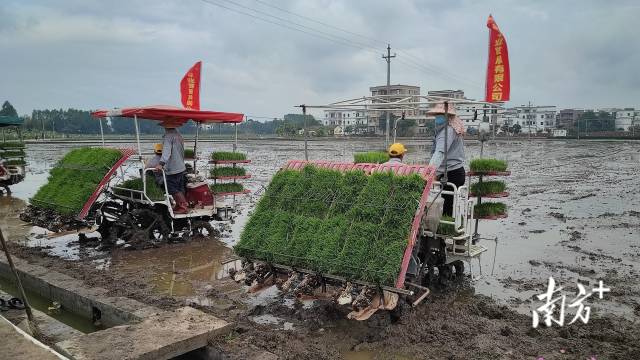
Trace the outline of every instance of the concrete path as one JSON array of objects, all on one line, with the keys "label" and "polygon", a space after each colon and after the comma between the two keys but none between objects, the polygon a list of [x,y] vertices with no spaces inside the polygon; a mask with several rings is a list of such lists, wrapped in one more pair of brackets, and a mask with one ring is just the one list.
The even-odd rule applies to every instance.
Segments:
[{"label": "concrete path", "polygon": [[182,307],[173,312],[162,312],[144,319],[141,323],[117,326],[104,330],[76,337],[56,344],[56,347],[69,357],[78,360],[163,359],[168,359],[205,346],[213,336],[229,331],[232,325],[225,321],[190,307]]},{"label": "concrete path", "polygon": [[59,360],[65,358],[56,354],[54,351],[38,342],[25,333],[20,331],[7,320],[0,316],[0,347],[0,358],[4,359],[21,360],[30,360],[34,359],[43,360]]}]

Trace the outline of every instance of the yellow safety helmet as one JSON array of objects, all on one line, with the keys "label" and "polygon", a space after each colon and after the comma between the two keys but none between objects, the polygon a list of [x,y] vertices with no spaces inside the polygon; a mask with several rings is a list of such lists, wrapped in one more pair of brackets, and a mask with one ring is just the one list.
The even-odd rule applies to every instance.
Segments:
[{"label": "yellow safety helmet", "polygon": [[163,149],[163,144],[161,143],[156,143],[154,146],[154,153],[159,154],[161,154]]},{"label": "yellow safety helmet", "polygon": [[391,156],[399,156],[405,154],[407,150],[406,149],[403,144],[399,143],[395,143],[391,145],[388,150],[388,154]]}]

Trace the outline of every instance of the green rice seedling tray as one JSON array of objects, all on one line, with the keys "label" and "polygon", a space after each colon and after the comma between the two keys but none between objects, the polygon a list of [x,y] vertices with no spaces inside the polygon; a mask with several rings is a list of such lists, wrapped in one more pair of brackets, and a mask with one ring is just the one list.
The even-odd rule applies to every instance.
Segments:
[{"label": "green rice seedling tray", "polygon": [[190,160],[194,159],[195,155],[195,154],[193,149],[184,149],[184,158],[186,159],[190,159]]},{"label": "green rice seedling tray", "polygon": [[370,151],[372,152],[356,153],[354,155],[354,163],[370,163],[379,164],[387,162],[389,160],[389,156],[386,152],[378,151]]},{"label": "green rice seedling tray", "polygon": [[[407,252],[409,239],[415,222],[416,212],[422,202],[426,187],[430,186],[434,173],[427,175],[428,181],[417,173],[401,176],[388,171],[382,172],[358,170],[353,163],[350,169],[343,163],[318,162],[314,164],[300,161],[291,161],[274,176],[244,228],[239,242],[234,248],[237,254],[252,260],[269,262],[279,266],[289,266],[357,281],[364,281],[385,286],[402,286],[408,262]],[[341,171],[331,169],[335,166],[340,167]]]},{"label": "green rice seedling tray", "polygon": [[246,154],[237,152],[213,152],[211,155],[210,159],[213,161],[238,161],[245,160],[247,159]]},{"label": "green rice seedling tray", "polygon": [[474,216],[479,219],[484,219],[493,220],[507,217],[507,208],[504,203],[496,202],[488,202],[486,203],[479,204],[474,207]]},{"label": "green rice seedling tray", "polygon": [[83,147],[72,150],[65,155],[50,171],[47,183],[41,187],[30,200],[35,207],[48,208],[65,215],[78,214],[89,200],[95,195],[96,190],[100,188],[106,175],[111,171],[115,164],[125,156],[122,151],[115,149]]},{"label": "green rice seedling tray", "polygon": [[506,197],[510,194],[504,190],[506,190],[506,186],[505,182],[501,181],[497,181],[484,181],[471,184],[470,189],[470,195],[476,197],[480,197],[495,198]]},{"label": "green rice seedling tray", "polygon": [[[142,178],[134,178],[125,181],[117,186],[118,188],[114,189],[114,194],[124,197],[140,198],[139,193],[136,193],[125,190],[124,189],[127,189],[139,191],[143,191],[143,185]],[[147,175],[146,180],[146,193],[150,200],[155,201],[161,201],[165,200],[165,189],[162,187],[156,184],[154,176]],[[122,187],[123,189],[117,189]]]},{"label": "green rice seedling tray", "polygon": [[470,170],[469,175],[474,176],[486,175],[489,176],[503,176],[510,175],[510,173],[507,169],[507,162],[502,160],[487,158],[480,158],[470,161]]}]

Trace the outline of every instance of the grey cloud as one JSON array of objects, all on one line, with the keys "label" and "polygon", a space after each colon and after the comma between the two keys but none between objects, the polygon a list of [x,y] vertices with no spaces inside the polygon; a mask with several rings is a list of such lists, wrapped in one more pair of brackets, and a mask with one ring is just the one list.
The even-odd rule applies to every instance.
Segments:
[{"label": "grey cloud", "polygon": [[[636,69],[640,59],[640,45],[636,40],[639,7],[632,1],[617,2],[613,5],[597,1],[542,1],[525,3],[515,0],[401,1],[291,0],[275,2],[275,5],[365,36],[357,37],[287,14],[251,0],[234,1],[372,47],[368,49],[342,45],[261,21],[196,0],[141,1],[101,1],[69,0],[52,3],[45,1],[20,2],[11,0],[0,5],[0,45],[9,56],[0,56],[0,65],[8,73],[0,84],[0,94],[12,102],[22,114],[34,108],[55,107],[89,108],[161,103],[178,104],[178,83],[184,72],[196,60],[204,60],[202,104],[208,108],[272,116],[289,112],[299,103],[319,103],[366,95],[369,86],[383,84],[386,79],[385,64],[381,57],[388,39],[399,56],[392,63],[392,83],[420,84],[423,89],[462,88],[471,97],[482,98],[487,49],[486,16],[492,12],[507,38],[511,57],[512,81],[512,103],[519,104],[530,101],[561,106],[638,106],[640,75]],[[414,61],[430,70],[425,72],[405,63]],[[230,6],[226,0],[210,0]],[[451,75],[463,81],[451,80]]]}]

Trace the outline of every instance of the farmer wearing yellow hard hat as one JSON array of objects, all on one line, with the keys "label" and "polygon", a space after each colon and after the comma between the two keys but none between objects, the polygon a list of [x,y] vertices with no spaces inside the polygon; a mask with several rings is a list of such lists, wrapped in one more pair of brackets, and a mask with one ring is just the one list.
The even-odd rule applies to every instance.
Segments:
[{"label": "farmer wearing yellow hard hat", "polygon": [[395,143],[390,146],[388,150],[388,154],[390,158],[385,164],[394,165],[403,165],[402,161],[404,156],[404,155],[407,151],[404,145],[400,143]]}]

